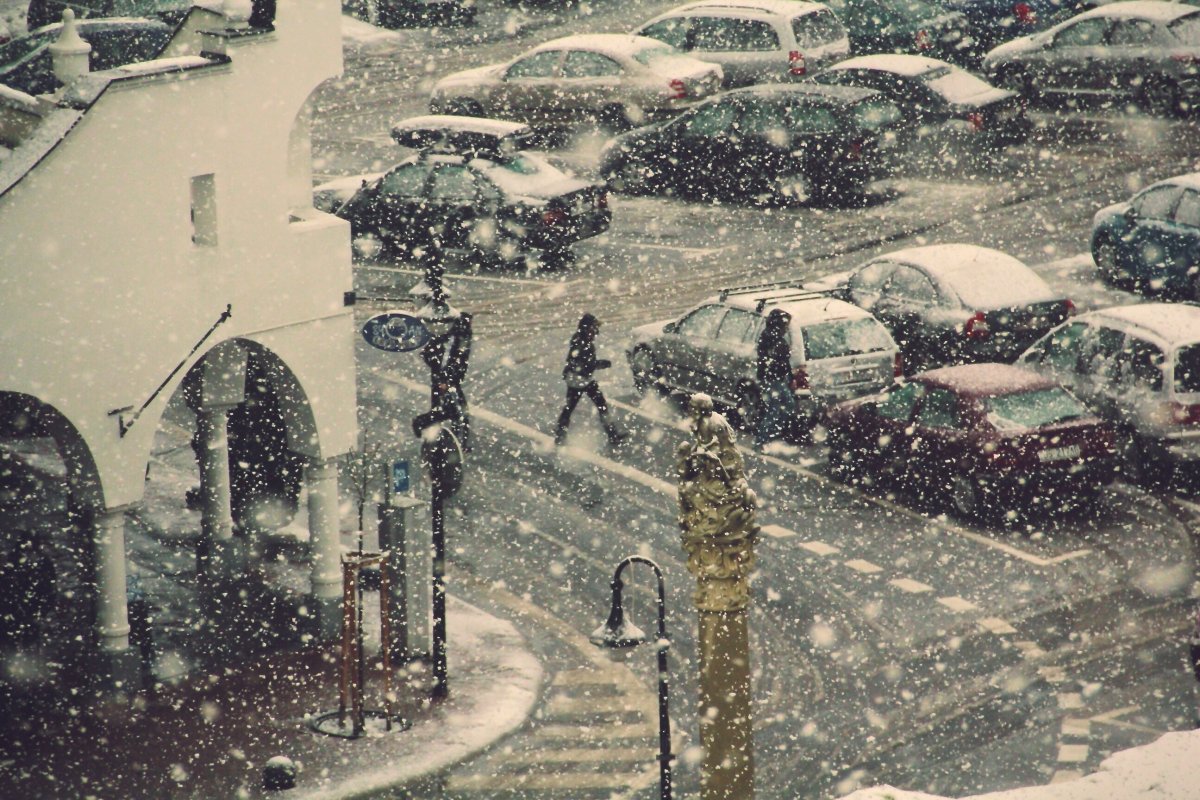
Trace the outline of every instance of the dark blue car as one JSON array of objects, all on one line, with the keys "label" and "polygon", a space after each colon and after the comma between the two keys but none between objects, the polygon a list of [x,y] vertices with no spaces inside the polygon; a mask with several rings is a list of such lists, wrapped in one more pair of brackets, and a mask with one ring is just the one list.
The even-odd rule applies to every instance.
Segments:
[{"label": "dark blue car", "polygon": [[966,16],[975,52],[982,54],[1001,43],[1046,29],[1090,6],[1079,0],[946,0],[941,4]]},{"label": "dark blue car", "polygon": [[1092,251],[1099,275],[1108,282],[1119,285],[1132,285],[1140,290],[1173,294],[1200,301],[1200,171],[1161,181],[1141,191],[1128,201],[1104,208],[1094,216]]}]

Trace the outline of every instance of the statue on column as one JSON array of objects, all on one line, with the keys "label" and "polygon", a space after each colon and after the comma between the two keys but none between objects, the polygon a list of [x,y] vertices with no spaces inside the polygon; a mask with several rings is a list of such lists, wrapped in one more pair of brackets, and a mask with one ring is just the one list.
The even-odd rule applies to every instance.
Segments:
[{"label": "statue on column", "polygon": [[687,567],[699,582],[693,599],[700,611],[734,611],[746,609],[749,602],[749,575],[755,564],[754,548],[760,529],[756,521],[757,497],[746,480],[743,460],[736,446],[733,429],[723,415],[714,411],[711,396],[696,393],[689,402],[694,439],[678,446],[677,459],[682,547],[688,555]]}]

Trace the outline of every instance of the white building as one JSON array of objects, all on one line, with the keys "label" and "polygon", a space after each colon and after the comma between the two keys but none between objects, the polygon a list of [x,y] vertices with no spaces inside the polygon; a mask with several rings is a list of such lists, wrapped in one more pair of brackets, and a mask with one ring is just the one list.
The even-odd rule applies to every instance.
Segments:
[{"label": "white building", "polygon": [[66,467],[71,502],[91,520],[94,549],[94,643],[101,670],[113,681],[129,680],[137,658],[130,650],[124,537],[127,511],[142,501],[151,442],[168,401],[183,386],[199,421],[204,533],[197,569],[215,609],[221,584],[244,567],[231,515],[225,415],[245,399],[247,363],[265,379],[277,402],[287,450],[303,459],[311,540],[311,607],[323,637],[338,630],[339,581],[336,458],[354,448],[357,434],[349,235],[347,223],[311,208],[310,98],[320,83],[342,71],[339,0],[293,0],[281,4],[273,22],[250,28],[243,13],[194,8],[159,61],[87,75],[85,46],[64,32],[54,68],[66,86],[54,95],[36,98],[0,88],[0,208],[0,436],[52,436]]}]

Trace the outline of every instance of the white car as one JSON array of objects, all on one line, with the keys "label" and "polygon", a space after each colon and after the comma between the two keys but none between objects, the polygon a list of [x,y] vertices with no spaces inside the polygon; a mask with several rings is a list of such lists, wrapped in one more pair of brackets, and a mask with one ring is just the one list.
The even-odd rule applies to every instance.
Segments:
[{"label": "white car", "polygon": [[429,104],[432,112],[514,120],[539,125],[562,125],[592,119],[618,131],[675,115],[721,89],[722,67],[683,55],[669,45],[650,38],[620,34],[588,34],[560,38],[538,46],[508,62],[455,73],[435,83]]}]

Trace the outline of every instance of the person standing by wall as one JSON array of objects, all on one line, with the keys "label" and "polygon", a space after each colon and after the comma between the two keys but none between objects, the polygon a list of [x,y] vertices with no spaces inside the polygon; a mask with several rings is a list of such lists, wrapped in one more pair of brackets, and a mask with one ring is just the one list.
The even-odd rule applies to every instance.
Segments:
[{"label": "person standing by wall", "polygon": [[611,445],[616,446],[627,437],[626,433],[618,429],[612,421],[607,403],[594,376],[595,371],[611,367],[610,360],[596,358],[595,339],[600,329],[600,323],[594,315],[586,312],[581,318],[570,343],[563,377],[567,385],[566,402],[558,418],[555,434],[555,445],[564,445],[573,410],[582,396],[587,395],[595,405]]},{"label": "person standing by wall", "polygon": [[791,374],[791,355],[788,334],[791,316],[781,309],[774,309],[769,314],[757,344],[756,372],[760,398],[755,428],[755,444],[760,450],[772,441],[783,437],[794,412],[795,400],[790,384]]}]

